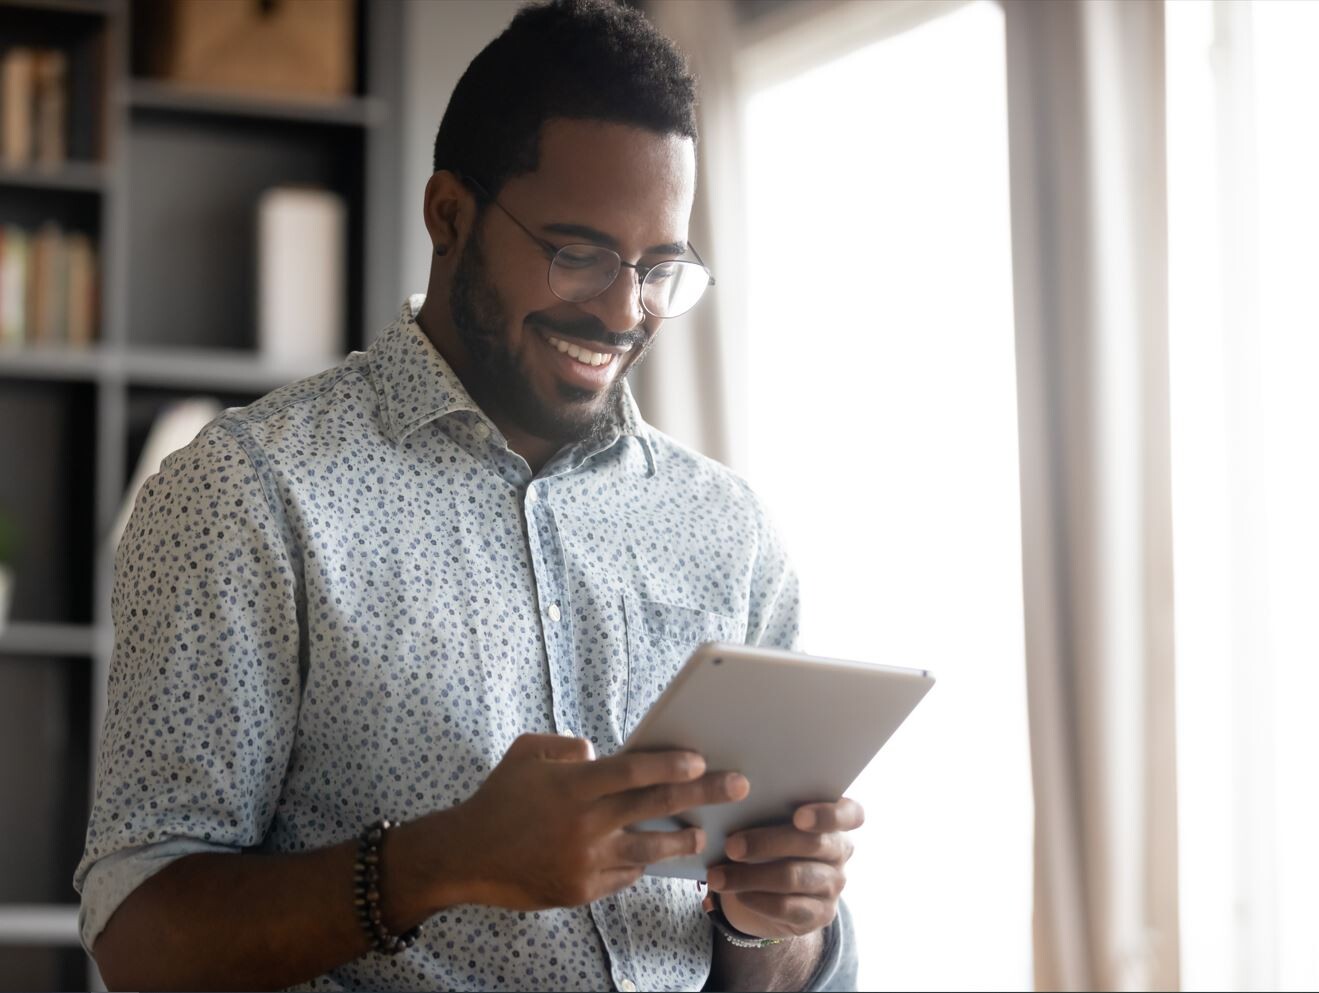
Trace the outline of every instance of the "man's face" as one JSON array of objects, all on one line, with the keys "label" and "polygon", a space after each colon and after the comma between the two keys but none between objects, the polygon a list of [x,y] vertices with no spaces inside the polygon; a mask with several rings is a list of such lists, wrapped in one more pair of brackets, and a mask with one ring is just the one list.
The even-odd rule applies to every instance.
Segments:
[{"label": "man's face", "polygon": [[[549,260],[539,246],[499,207],[486,204],[456,266],[450,293],[450,316],[472,360],[463,381],[476,400],[496,421],[505,418],[530,435],[564,444],[584,437],[614,414],[625,375],[641,358],[661,326],[640,307],[636,273],[624,266],[612,286],[593,300],[572,304],[557,298],[548,286]],[[695,181],[694,150],[691,141],[618,124],[556,119],[542,127],[539,169],[508,181],[496,196],[502,205],[536,235],[557,247],[572,243],[604,245],[618,252],[624,261],[648,265],[679,256],[686,239]],[[570,355],[565,345],[608,356],[603,363],[589,355]]]}]

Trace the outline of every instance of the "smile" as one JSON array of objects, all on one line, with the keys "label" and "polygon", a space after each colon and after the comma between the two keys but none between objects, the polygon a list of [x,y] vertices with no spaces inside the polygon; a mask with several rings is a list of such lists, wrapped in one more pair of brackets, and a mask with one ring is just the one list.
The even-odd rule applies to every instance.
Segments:
[{"label": "smile", "polygon": [[612,353],[591,351],[585,348],[550,335],[545,335],[546,340],[555,348],[584,365],[591,366],[603,366],[611,362],[615,357]]}]

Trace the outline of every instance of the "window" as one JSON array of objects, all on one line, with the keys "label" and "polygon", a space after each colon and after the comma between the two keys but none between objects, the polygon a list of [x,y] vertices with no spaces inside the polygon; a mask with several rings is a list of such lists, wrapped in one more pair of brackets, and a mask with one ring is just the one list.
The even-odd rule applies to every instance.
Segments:
[{"label": "window", "polygon": [[[805,650],[932,669],[939,682],[852,790],[868,811],[845,894],[860,930],[862,989],[1027,988],[1031,981],[1032,809],[1025,688],[1003,15],[998,4],[845,5],[792,32],[792,66],[773,56],[773,46],[750,46],[745,67],[751,87],[745,114],[749,228],[748,475],[773,512],[802,578]],[[864,47],[854,48],[858,16],[876,18]],[[882,20],[910,15],[923,8],[923,24]],[[827,53],[804,65],[800,52]]]},{"label": "window", "polygon": [[1182,969],[1184,989],[1312,989],[1319,985],[1319,792],[1316,788],[1319,727],[1312,714],[1319,695],[1319,515],[1319,460],[1315,456],[1314,425],[1319,423],[1318,350],[1314,236],[1319,227],[1319,136],[1311,122],[1319,72],[1312,49],[1319,32],[1319,5],[1290,3],[1212,4],[1167,4],[1171,425],[1173,472]]}]

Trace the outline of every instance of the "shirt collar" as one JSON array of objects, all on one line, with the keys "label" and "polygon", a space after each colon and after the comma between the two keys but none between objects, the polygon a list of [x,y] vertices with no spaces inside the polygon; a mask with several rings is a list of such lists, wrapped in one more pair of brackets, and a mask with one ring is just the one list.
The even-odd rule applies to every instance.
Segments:
[{"label": "shirt collar", "polygon": [[[384,416],[384,429],[393,442],[399,443],[417,428],[431,421],[459,411],[470,411],[489,422],[451,367],[418,325],[415,316],[425,301],[425,294],[413,294],[404,302],[399,318],[385,329],[368,348]],[[629,386],[625,381],[616,426],[606,434],[586,441],[593,452],[603,452],[625,437],[634,437],[639,441],[645,456],[647,476],[654,475],[656,463],[648,426],[642,418]]]}]

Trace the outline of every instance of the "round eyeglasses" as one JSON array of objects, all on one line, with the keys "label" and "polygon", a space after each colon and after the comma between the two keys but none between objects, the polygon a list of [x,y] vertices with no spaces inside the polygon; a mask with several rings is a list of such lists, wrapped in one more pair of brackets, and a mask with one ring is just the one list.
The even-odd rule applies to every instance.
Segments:
[{"label": "round eyeglasses", "polygon": [[668,260],[649,266],[625,262],[618,253],[604,246],[591,244],[572,244],[557,246],[539,237],[470,177],[461,177],[484,199],[494,204],[534,241],[550,261],[548,276],[549,289],[560,299],[572,303],[584,302],[599,296],[611,287],[624,267],[635,270],[639,283],[639,298],[645,312],[659,319],[675,318],[691,310],[715,281],[693,246],[687,245],[698,261]]}]

